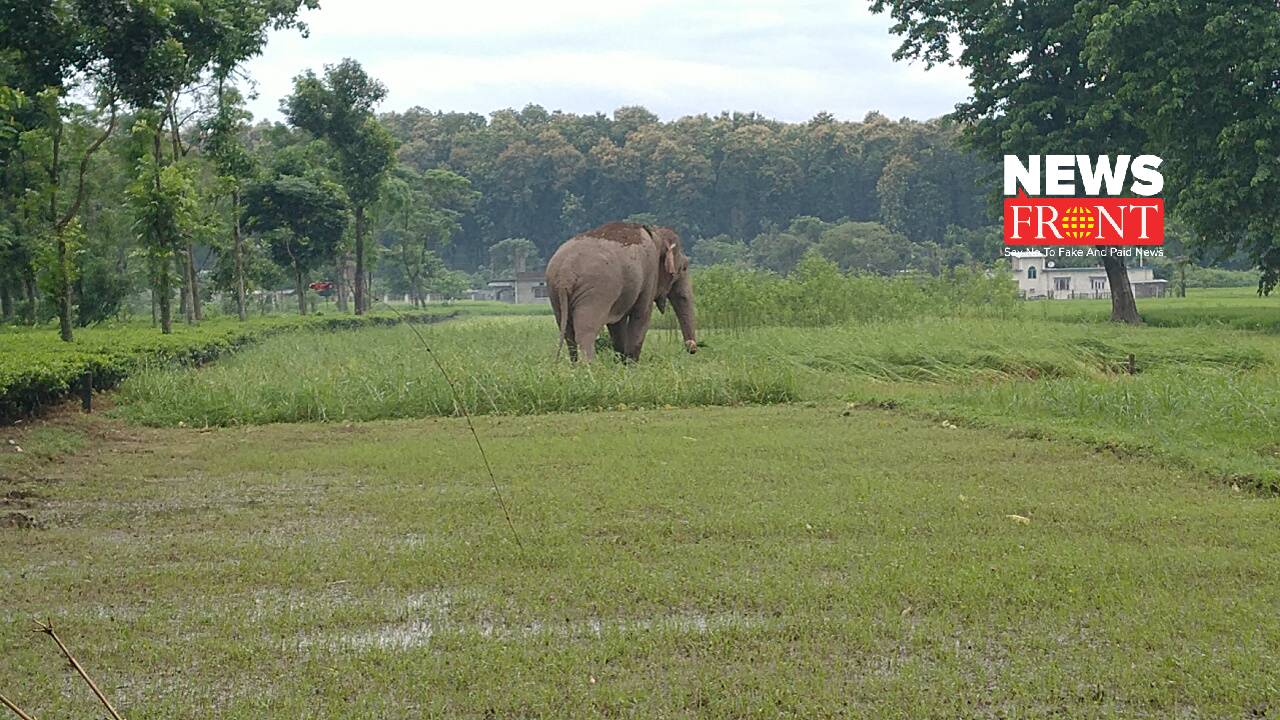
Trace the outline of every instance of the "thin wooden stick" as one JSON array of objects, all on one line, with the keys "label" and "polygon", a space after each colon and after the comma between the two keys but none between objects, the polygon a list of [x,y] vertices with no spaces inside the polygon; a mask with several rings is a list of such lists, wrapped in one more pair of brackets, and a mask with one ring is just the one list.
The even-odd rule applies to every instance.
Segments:
[{"label": "thin wooden stick", "polygon": [[2,704],[13,712],[22,720],[34,720],[34,718],[25,712],[13,703],[2,694],[0,694],[0,704]]},{"label": "thin wooden stick", "polygon": [[115,720],[125,720],[116,710],[61,640],[57,635],[50,620],[43,623],[37,621],[38,631],[45,633],[51,637],[75,669]]}]

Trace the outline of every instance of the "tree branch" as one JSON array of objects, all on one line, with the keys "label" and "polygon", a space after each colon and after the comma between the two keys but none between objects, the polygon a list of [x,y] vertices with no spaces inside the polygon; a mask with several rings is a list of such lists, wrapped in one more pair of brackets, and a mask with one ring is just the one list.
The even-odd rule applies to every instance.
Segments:
[{"label": "tree branch", "polygon": [[80,162],[78,174],[78,182],[75,200],[61,219],[56,224],[56,230],[61,231],[75,218],[83,201],[85,186],[85,177],[90,159],[114,131],[116,120],[116,107],[113,101],[110,107],[110,118],[106,130],[86,150]]}]

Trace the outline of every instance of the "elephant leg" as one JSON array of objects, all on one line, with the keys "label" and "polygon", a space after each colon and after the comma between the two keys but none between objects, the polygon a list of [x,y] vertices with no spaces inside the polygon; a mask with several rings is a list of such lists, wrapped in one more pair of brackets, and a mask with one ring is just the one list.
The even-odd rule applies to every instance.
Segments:
[{"label": "elephant leg", "polygon": [[628,316],[627,331],[627,358],[633,362],[638,361],[651,319],[653,303],[646,303]]},{"label": "elephant leg", "polygon": [[598,310],[591,307],[575,307],[573,312],[572,326],[579,356],[584,362],[592,362],[595,357],[595,341],[601,328],[605,323],[607,307]]},{"label": "elephant leg", "polygon": [[613,349],[620,357],[627,358],[629,338],[628,325],[628,318],[624,318],[615,323],[609,324],[608,329]]}]

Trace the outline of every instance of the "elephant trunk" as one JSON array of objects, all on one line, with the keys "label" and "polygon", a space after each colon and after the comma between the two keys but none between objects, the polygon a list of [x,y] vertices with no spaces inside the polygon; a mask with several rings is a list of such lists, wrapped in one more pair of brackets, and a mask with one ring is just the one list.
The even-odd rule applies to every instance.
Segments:
[{"label": "elephant trunk", "polygon": [[694,303],[691,283],[687,273],[678,280],[669,297],[670,302],[677,316],[685,346],[690,353],[696,352],[697,347],[695,322]]}]

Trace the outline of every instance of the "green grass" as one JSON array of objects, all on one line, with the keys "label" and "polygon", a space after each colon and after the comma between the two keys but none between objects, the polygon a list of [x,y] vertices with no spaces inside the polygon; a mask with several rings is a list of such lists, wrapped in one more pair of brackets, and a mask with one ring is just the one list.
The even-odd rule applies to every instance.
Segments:
[{"label": "green grass", "polygon": [[1053,379],[1041,382],[1019,382],[963,386],[918,401],[916,405],[992,426],[1082,440],[1094,445],[1165,457],[1195,466],[1234,483],[1280,491],[1280,379],[1274,366],[1255,371],[1226,372],[1194,367],[1162,368],[1133,377]]},{"label": "green grass", "polygon": [[[449,372],[469,413],[522,415],[626,407],[676,407],[812,401],[899,402],[914,409],[993,426],[1123,447],[1192,466],[1244,485],[1280,489],[1276,400],[1280,398],[1280,343],[1270,336],[1221,328],[1131,328],[1118,325],[969,319],[904,321],[818,328],[757,328],[706,333],[708,347],[693,357],[683,353],[676,334],[651,332],[641,364],[628,367],[607,356],[592,366],[574,367],[555,357],[556,329],[550,317],[468,319],[425,328],[422,332]],[[410,329],[390,326],[337,333],[299,332],[277,337],[206,368],[148,368],[124,383],[116,413],[145,425],[198,427],[306,421],[342,422],[457,414],[449,387]],[[1134,354],[1139,375],[1126,375],[1128,355]]]},{"label": "green grass", "polygon": [[1280,688],[1278,503],[1143,462],[883,412],[788,406],[477,418],[525,548],[513,542],[459,419],[340,425],[284,425],[211,431],[145,430],[69,457],[16,486],[39,491],[44,531],[6,531],[0,546],[0,673],[7,694],[39,718],[93,716],[94,704],[46,638],[30,632],[33,618],[53,617],[71,648],[129,717],[761,717],[1244,717],[1269,712]]},{"label": "green grass", "polygon": [[[1186,298],[1168,297],[1137,300],[1139,311],[1146,324],[1159,327],[1211,327],[1218,326],[1280,334],[1280,295],[1259,296],[1253,288],[1233,288],[1201,289],[1191,288]],[[1021,303],[1020,316],[1030,319],[1091,322],[1104,322],[1110,319],[1111,300],[1034,301]]]},{"label": "green grass", "polygon": [[218,316],[196,325],[174,324],[172,334],[164,335],[148,323],[139,321],[103,325],[76,329],[74,343],[60,340],[56,327],[24,327],[0,325],[0,420],[14,417],[66,396],[87,372],[92,372],[97,389],[110,388],[141,366],[200,364],[269,336],[302,329],[338,329],[399,323],[401,316],[415,321],[458,315],[518,314],[527,315],[550,311],[544,308],[525,309],[503,303],[472,302],[430,306],[425,309],[378,310],[361,317],[342,314],[318,313],[303,317],[289,314],[255,315],[243,323],[232,317]]},{"label": "green grass", "polygon": [[[555,326],[549,317],[472,317],[420,328],[459,387],[490,456],[522,542],[514,542],[465,428],[436,368],[406,326],[281,333],[205,367],[148,367],[123,383],[115,412],[132,422],[73,414],[0,433],[0,519],[17,512],[38,529],[0,529],[0,690],[39,718],[92,716],[95,704],[31,621],[48,617],[128,717],[848,717],[1265,717],[1280,699],[1279,501],[1252,488],[1280,490],[1280,338],[1236,321],[1252,298],[1191,297],[1200,321],[1181,327],[1129,327],[1091,322],[1085,304],[1075,318],[919,319],[807,328],[712,327],[698,355],[684,355],[674,332],[652,331],[637,367],[606,358],[586,368],[555,359]],[[1139,373],[1124,372],[1131,352]]]},{"label": "green grass", "polygon": [[[277,337],[215,365],[202,369],[166,367],[140,371],[122,387],[119,413],[142,424],[203,426],[302,421],[349,421],[456,414],[451,390],[413,331],[405,326],[338,333],[298,333]],[[570,366],[563,352],[558,362],[556,325],[550,317],[534,318],[480,318],[452,322],[420,330],[455,383],[461,400],[472,414],[524,414],[634,406],[703,405],[786,402],[800,397],[794,369],[789,366],[760,367],[753,359],[725,354],[689,357],[677,339],[665,333],[653,333],[645,348],[645,362],[630,368],[609,357],[592,366]]]}]

